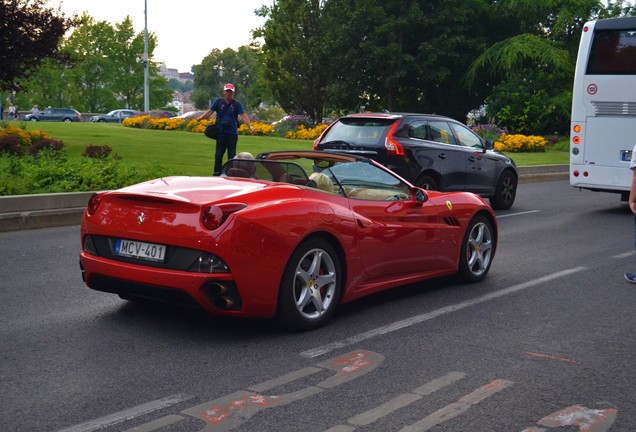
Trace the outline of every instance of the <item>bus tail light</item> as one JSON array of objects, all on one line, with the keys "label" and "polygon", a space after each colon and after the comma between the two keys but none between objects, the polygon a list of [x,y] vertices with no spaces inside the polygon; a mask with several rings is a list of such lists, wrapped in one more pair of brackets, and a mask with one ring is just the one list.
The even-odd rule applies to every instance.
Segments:
[{"label": "bus tail light", "polygon": [[575,144],[579,144],[581,141],[580,137],[579,136],[575,136],[572,138],[572,142]]}]

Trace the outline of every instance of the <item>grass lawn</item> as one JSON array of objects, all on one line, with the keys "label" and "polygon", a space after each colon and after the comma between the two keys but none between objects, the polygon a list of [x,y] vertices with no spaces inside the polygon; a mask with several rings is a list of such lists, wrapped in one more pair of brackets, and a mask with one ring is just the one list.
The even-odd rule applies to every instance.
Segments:
[{"label": "grass lawn", "polygon": [[[213,171],[215,141],[207,138],[202,134],[182,131],[165,131],[128,128],[115,123],[90,123],[12,122],[15,125],[26,125],[27,130],[39,129],[45,131],[53,138],[64,142],[69,158],[78,158],[88,145],[107,145],[125,161],[138,165],[160,165],[166,168],[172,173],[194,175],[209,175]],[[240,135],[236,152],[247,151],[255,155],[262,152],[292,149],[311,149],[313,142],[309,140],[293,140],[284,138]],[[569,163],[569,155],[567,151],[548,151],[544,153],[505,153],[520,166]]]}]

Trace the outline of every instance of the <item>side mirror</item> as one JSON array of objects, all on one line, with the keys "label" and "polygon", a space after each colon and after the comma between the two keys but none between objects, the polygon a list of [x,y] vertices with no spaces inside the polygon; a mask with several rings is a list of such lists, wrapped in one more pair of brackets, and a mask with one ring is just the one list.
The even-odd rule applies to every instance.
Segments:
[{"label": "side mirror", "polygon": [[494,141],[492,140],[485,140],[485,149],[488,150],[493,150],[494,148]]},{"label": "side mirror", "polygon": [[414,200],[418,205],[422,205],[424,203],[428,200],[428,195],[426,191],[422,189],[417,187],[413,187],[412,190],[412,195]]}]

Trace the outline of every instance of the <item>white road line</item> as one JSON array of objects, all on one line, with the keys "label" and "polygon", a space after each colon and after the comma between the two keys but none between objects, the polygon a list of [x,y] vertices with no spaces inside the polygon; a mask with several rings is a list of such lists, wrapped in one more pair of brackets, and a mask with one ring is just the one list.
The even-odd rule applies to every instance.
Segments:
[{"label": "white road line", "polygon": [[540,212],[540,210],[531,210],[533,211],[529,211],[516,213],[501,215],[497,215],[497,219],[499,219],[513,216],[517,216],[535,213]]},{"label": "white road line", "polygon": [[626,252],[621,254],[615,255],[612,258],[620,259],[630,257],[636,254],[636,252],[634,251],[629,251],[631,252]]},{"label": "white road line", "polygon": [[141,416],[188,400],[194,398],[194,396],[182,394],[178,394],[172,396],[149,402],[121,411],[96,419],[58,431],[59,432],[90,432],[115,425]]},{"label": "white road line", "polygon": [[417,422],[401,429],[400,432],[425,432],[446,421],[457,417],[470,409],[470,408],[496,393],[512,385],[514,382],[498,379],[483,387],[463,397],[456,402],[448,405],[432,414]]},{"label": "white road line", "polygon": [[580,272],[587,269],[586,267],[576,267],[548,275],[497,291],[476,298],[435,310],[431,312],[415,316],[388,324],[366,332],[355,335],[343,340],[334,342],[326,345],[305,351],[300,353],[300,356],[307,358],[314,358],[330,352],[374,337],[379,336],[395,331],[450,313],[473,306],[530,288],[553,280]]}]

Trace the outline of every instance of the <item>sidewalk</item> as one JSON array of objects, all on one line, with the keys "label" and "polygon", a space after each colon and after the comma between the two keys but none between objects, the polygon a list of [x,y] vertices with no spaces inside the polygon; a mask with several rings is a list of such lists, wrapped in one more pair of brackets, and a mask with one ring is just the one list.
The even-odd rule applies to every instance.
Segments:
[{"label": "sidewalk", "polygon": [[[74,193],[38,194],[32,195],[0,196],[0,232],[16,231],[20,230],[45,228],[58,226],[79,225],[85,207],[93,192],[78,192]],[[520,184],[545,181],[564,180],[569,180],[569,165],[543,165],[539,166],[518,167]]]}]

